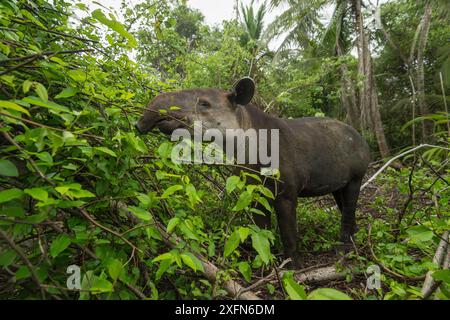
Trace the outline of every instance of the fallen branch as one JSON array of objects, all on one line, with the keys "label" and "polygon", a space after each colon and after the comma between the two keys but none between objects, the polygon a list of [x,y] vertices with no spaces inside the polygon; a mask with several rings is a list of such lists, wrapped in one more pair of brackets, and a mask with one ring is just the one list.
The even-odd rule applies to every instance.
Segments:
[{"label": "fallen branch", "polygon": [[395,156],[388,161],[371,177],[361,186],[360,191],[361,191],[367,187],[374,179],[388,167],[396,160],[408,154],[424,147],[437,148],[450,151],[450,148],[448,148],[440,146],[427,144],[422,144],[420,145],[415,147],[404,152],[399,154],[400,155]]},{"label": "fallen branch", "polygon": [[[223,287],[231,297],[236,298],[238,297],[243,300],[262,300],[257,295],[250,291],[245,292],[239,295],[239,292],[245,289],[239,284],[233,280],[228,280],[223,282]],[[215,265],[208,261],[202,255],[194,253],[201,262],[204,270],[204,274],[207,279],[212,282],[216,282],[217,278],[217,274],[219,273],[219,269]],[[179,242],[179,239],[175,239],[168,234],[165,229],[162,225],[158,223],[157,226],[158,231],[161,233],[163,240],[170,248],[174,248]]]},{"label": "fallen branch", "polygon": [[[226,280],[222,284],[224,288],[230,296],[237,299],[248,300],[262,300],[256,294],[250,291],[244,292],[245,290],[240,284],[233,280]],[[213,283],[217,281],[217,276],[220,270],[220,269],[210,262],[203,256],[197,253],[193,253],[200,261],[204,269],[203,273],[208,280]],[[165,227],[159,222],[158,222],[154,216],[155,222],[155,226],[161,234],[163,241],[169,248],[175,248],[182,240],[178,238],[174,235],[168,234]],[[127,206],[123,203],[117,202],[117,207],[128,212]]]},{"label": "fallen branch", "polygon": [[[445,266],[448,262],[450,254],[450,246],[447,244],[450,240],[449,231],[444,232],[444,233],[433,258],[433,263],[437,264],[439,268],[441,265],[443,269],[448,268],[449,265]],[[432,275],[433,271],[428,271],[426,275],[425,280],[423,284],[421,292],[422,294],[422,298],[425,299],[429,298],[433,293],[440,285],[440,281],[435,281]]]},{"label": "fallen branch", "polygon": [[294,276],[295,280],[301,283],[314,283],[328,281],[343,279],[347,276],[348,272],[341,271],[337,271],[336,267],[334,266],[329,266],[301,273],[294,272]]}]

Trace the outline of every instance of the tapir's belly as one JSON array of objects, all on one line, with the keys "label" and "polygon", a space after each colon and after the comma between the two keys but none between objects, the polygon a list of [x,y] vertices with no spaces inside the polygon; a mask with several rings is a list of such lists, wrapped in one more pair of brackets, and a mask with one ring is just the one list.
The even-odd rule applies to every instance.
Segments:
[{"label": "tapir's belly", "polygon": [[[309,157],[304,157],[305,160],[292,165],[300,175],[297,175],[297,180],[295,184],[297,187],[297,193],[299,197],[309,197],[326,195],[343,188],[352,180],[362,178],[367,167],[367,162],[364,158],[359,156],[357,151],[353,153],[345,152],[339,152],[329,150],[330,152],[325,152],[317,153]],[[308,163],[305,165],[301,163]]]}]

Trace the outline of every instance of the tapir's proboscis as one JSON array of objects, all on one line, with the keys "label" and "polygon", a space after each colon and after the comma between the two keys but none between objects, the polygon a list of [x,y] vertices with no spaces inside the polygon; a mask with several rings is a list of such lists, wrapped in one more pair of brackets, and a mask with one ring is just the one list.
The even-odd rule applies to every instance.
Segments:
[{"label": "tapir's proboscis", "polygon": [[[165,134],[171,134],[174,130],[192,125],[194,121],[201,121],[205,128],[215,128],[223,131],[227,129],[279,129],[279,169],[281,184],[277,184],[276,197],[271,203],[275,209],[281,237],[285,252],[292,260],[295,267],[299,267],[301,259],[297,252],[297,234],[296,211],[298,197],[313,197],[332,194],[342,215],[341,220],[341,242],[349,245],[356,230],[355,213],[361,182],[366,172],[370,158],[369,146],[354,128],[340,121],[323,117],[309,117],[294,119],[283,119],[266,113],[250,103],[255,93],[255,84],[251,78],[243,78],[237,82],[230,91],[214,88],[192,89],[160,94],[151,101],[136,125],[137,130],[143,134],[157,128]],[[254,220],[259,227],[270,228],[271,220],[270,212],[263,210],[267,215],[256,214]],[[266,186],[274,191],[275,183],[270,179],[265,180],[270,182]],[[258,164],[249,167],[259,170]],[[159,112],[162,108],[167,112]]]}]

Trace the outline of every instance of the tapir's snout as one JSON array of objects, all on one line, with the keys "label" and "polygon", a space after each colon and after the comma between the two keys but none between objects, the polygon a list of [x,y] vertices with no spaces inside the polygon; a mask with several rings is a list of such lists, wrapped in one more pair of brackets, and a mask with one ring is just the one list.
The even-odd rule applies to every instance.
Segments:
[{"label": "tapir's snout", "polygon": [[161,117],[157,117],[145,115],[139,119],[134,125],[137,131],[141,134],[145,134],[149,132],[154,129],[154,128],[160,120],[161,122]]},{"label": "tapir's snout", "polygon": [[136,122],[135,125],[135,127],[139,134],[143,134],[144,133],[139,124],[139,122]]}]

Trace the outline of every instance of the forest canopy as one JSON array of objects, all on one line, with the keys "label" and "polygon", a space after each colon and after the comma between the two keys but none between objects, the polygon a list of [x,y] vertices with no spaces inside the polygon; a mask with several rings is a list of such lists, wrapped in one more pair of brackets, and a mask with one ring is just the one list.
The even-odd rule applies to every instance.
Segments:
[{"label": "forest canopy", "polygon": [[[0,7],[0,299],[282,299],[450,299],[450,181],[449,177],[450,125],[448,109],[450,102],[450,3],[446,1],[391,0],[375,6],[372,1],[358,0],[319,1],[287,0],[252,1],[246,4],[235,1],[233,18],[212,26],[206,23],[204,15],[182,0],[145,0],[129,3],[123,0],[119,13],[103,5],[92,11],[84,1],[48,0],[1,0]],[[272,213],[274,194],[260,175],[247,171],[236,172],[234,165],[176,164],[170,158],[174,142],[159,132],[139,136],[134,126],[151,100],[162,93],[195,88],[216,88],[228,90],[243,76],[252,77],[257,87],[253,103],[265,112],[283,118],[328,117],[340,120],[355,128],[369,144],[372,159],[360,195],[356,214],[358,228],[350,252],[337,251],[341,216],[331,196],[301,199],[296,210],[299,234],[298,246],[304,257],[303,270],[288,269],[275,217],[271,229],[258,228],[253,218],[261,206]],[[368,277],[377,273],[380,285],[368,287]],[[277,7],[281,14],[269,24],[266,16]],[[324,12],[333,12],[327,19]]]}]

